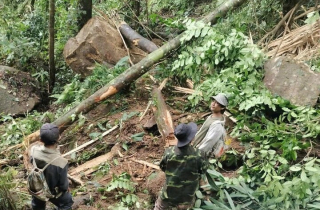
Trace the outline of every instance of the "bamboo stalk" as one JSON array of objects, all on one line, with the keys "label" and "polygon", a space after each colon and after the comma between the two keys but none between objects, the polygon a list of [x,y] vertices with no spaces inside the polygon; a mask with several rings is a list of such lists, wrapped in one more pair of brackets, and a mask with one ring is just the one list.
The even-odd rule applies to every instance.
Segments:
[{"label": "bamboo stalk", "polygon": [[[92,140],[83,144],[80,146],[62,155],[62,157],[64,157],[80,150],[99,140],[99,138],[96,138]],[[102,134],[101,137],[103,137],[110,133],[119,127],[119,125],[117,125],[113,127],[107,131]]]}]

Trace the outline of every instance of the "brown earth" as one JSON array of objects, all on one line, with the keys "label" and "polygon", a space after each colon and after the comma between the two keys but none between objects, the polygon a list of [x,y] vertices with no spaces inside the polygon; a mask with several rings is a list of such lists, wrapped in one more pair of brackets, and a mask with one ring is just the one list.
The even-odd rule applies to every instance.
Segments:
[{"label": "brown earth", "polygon": [[[141,206],[139,209],[152,209],[152,206],[165,180],[165,176],[163,172],[139,163],[133,161],[132,159],[142,160],[154,164],[158,164],[165,150],[165,143],[157,130],[155,129],[149,133],[143,129],[143,125],[153,116],[152,108],[150,107],[140,122],[140,118],[146,109],[148,104],[148,96],[143,99],[139,98],[135,98],[135,94],[132,93],[127,95],[125,100],[121,99],[113,99],[107,104],[102,104],[87,114],[88,124],[84,125],[75,132],[75,125],[69,127],[65,132],[61,141],[70,143],[70,132],[75,134],[72,139],[77,139],[78,146],[90,140],[88,134],[94,132],[105,132],[97,129],[91,130],[89,133],[87,129],[91,123],[104,122],[100,125],[109,124],[112,126],[121,121],[124,115],[137,112],[137,114],[121,123],[121,129],[118,129],[106,136],[99,142],[92,145],[81,152],[83,154],[89,151],[96,151],[102,145],[113,144],[117,142],[128,146],[127,150],[123,149],[120,151],[123,156],[114,158],[113,161],[108,162],[109,171],[105,173],[101,170],[82,178],[85,183],[95,183],[102,188],[108,186],[114,174],[118,176],[124,172],[130,175],[132,182],[137,184],[135,194],[138,195]],[[169,106],[175,126],[181,123],[186,123],[192,121],[197,121],[205,119],[205,113],[194,113],[181,111],[181,104],[187,104],[186,97],[178,97],[174,98],[167,98],[166,102]],[[105,192],[97,192],[97,188],[94,187],[87,191],[95,194],[95,201],[90,206],[101,209],[106,209],[119,203],[119,199],[116,198],[117,191]],[[244,150],[238,141],[232,139],[230,147],[240,152]],[[94,154],[91,158],[107,153],[112,146],[107,146]],[[131,138],[132,135],[143,132],[146,134],[143,137],[142,141],[136,141]],[[76,163],[84,163],[84,160],[74,161],[70,159],[70,170],[78,165]],[[224,175],[229,177],[235,175],[234,171],[227,171],[220,171]],[[227,126],[233,126],[232,122],[228,121]],[[65,147],[66,152],[71,149]],[[76,192],[76,187],[72,189]],[[135,209],[134,206],[129,209]],[[82,207],[77,208],[82,210]]]},{"label": "brown earth", "polygon": [[[73,149],[75,145],[79,146],[94,138],[89,135],[95,133],[102,133],[112,127],[116,124],[120,124],[120,127],[88,147],[74,155],[66,156],[69,161],[69,172],[73,169],[91,159],[105,154],[109,152],[113,145],[118,143],[122,146],[120,155],[105,163],[97,167],[95,172],[86,176],[80,173],[78,175],[84,183],[84,186],[78,186],[71,184],[70,189],[75,199],[77,204],[75,209],[88,210],[101,209],[117,209],[115,206],[121,202],[119,194],[129,192],[122,189],[116,189],[109,192],[105,190],[114,177],[124,173],[130,174],[131,182],[135,184],[136,188],[134,194],[138,196],[140,207],[131,207],[128,209],[153,209],[153,205],[158,194],[165,180],[164,173],[159,170],[152,168],[140,163],[134,162],[133,159],[145,161],[157,165],[161,159],[165,149],[165,143],[156,128],[150,131],[145,131],[142,126],[153,116],[152,105],[147,111],[144,117],[140,120],[141,115],[145,112],[149,101],[149,97],[141,97],[135,98],[135,93],[125,94],[122,93],[120,97],[116,96],[105,103],[101,104],[85,115],[87,121],[82,125],[76,122],[70,126],[62,133],[60,141],[61,148],[61,152],[65,153]],[[187,123],[191,121],[197,122],[206,118],[205,113],[200,113],[184,112],[183,104],[187,104],[186,97],[166,97],[166,102],[174,120],[174,127],[180,123]],[[236,139],[232,139],[230,147],[241,152],[245,150]],[[221,171],[222,174],[229,177],[235,175],[236,168]],[[142,140],[132,138],[131,135],[144,132]],[[126,119],[125,115],[129,115],[134,114],[131,118]],[[232,122],[227,122],[227,126],[233,126]],[[228,159],[221,159],[221,161],[228,161]],[[86,200],[83,205],[82,199]]]}]

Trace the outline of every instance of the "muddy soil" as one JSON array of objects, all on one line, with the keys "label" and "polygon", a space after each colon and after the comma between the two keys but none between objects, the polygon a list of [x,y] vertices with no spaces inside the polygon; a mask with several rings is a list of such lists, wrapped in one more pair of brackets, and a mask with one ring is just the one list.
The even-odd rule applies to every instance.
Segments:
[{"label": "muddy soil", "polygon": [[[134,161],[137,160],[145,161],[158,166],[165,149],[165,143],[155,126],[147,131],[143,129],[144,125],[153,117],[152,105],[146,112],[149,100],[147,96],[146,99],[136,98],[134,93],[123,95],[113,98],[102,104],[83,116],[87,119],[83,125],[76,122],[70,126],[62,133],[60,141],[61,148],[61,153],[65,153],[77,146],[79,146],[93,139],[96,134],[105,132],[116,124],[120,124],[120,127],[83,150],[65,157],[69,160],[69,172],[80,165],[94,158],[108,153],[113,146],[117,143],[121,145],[121,150],[117,156],[111,160],[96,167],[92,173],[85,175],[82,173],[75,175],[85,184],[82,187],[71,182],[70,189],[77,203],[75,209],[87,210],[102,209],[124,209],[123,207],[117,208],[121,200],[121,194],[129,194],[128,190],[118,188],[107,192],[107,188],[114,178],[124,173],[130,175],[132,184],[134,184],[135,190],[131,192],[138,197],[139,207],[133,206],[128,209],[153,209],[153,205],[160,190],[165,180],[164,173],[159,170]],[[166,102],[169,106],[175,126],[180,123],[197,122],[203,121],[207,116],[205,112],[195,113],[184,111],[180,104],[187,104],[186,97],[170,97]],[[240,152],[244,151],[244,147],[235,139],[232,139],[230,147]],[[237,167],[226,167],[228,168],[220,172],[229,177],[234,176]],[[233,126],[232,122],[228,121],[227,126]],[[201,122],[198,127],[200,128]]]}]

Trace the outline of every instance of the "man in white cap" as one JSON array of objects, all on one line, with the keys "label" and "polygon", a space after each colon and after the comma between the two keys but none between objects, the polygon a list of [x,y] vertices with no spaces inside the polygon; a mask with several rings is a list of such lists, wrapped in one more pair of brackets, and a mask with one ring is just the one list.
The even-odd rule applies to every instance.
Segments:
[{"label": "man in white cap", "polygon": [[224,141],[226,137],[226,132],[224,127],[225,123],[225,119],[223,115],[225,111],[228,104],[228,99],[225,94],[220,93],[212,97],[213,100],[210,106],[212,113],[206,120],[200,129],[197,133],[193,145],[194,147],[199,149],[205,157],[209,158],[213,153],[216,157],[220,157],[223,153],[225,146]]}]

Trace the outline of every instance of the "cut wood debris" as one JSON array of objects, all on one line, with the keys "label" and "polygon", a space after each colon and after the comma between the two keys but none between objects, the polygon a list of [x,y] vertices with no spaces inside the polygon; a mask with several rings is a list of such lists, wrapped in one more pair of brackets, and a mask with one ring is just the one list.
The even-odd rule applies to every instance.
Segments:
[{"label": "cut wood debris", "polygon": [[108,130],[104,132],[101,136],[102,137],[98,137],[90,141],[85,143],[78,147],[62,155],[62,157],[64,157],[68,155],[70,155],[75,152],[79,151],[84,148],[92,144],[101,138],[105,136],[113,131],[119,127],[119,125],[115,125],[115,126]]},{"label": "cut wood debris", "polygon": [[[320,23],[318,22],[312,24],[308,24],[295,29],[281,37],[269,43],[267,50],[268,50],[267,55],[271,57],[275,54],[276,56],[287,55],[291,55],[297,60],[308,60],[315,56],[319,54],[320,44],[319,45],[320,33]],[[276,48],[281,45],[278,50]]]},{"label": "cut wood debris", "polygon": [[174,131],[172,118],[170,113],[165,102],[160,89],[156,88],[154,88],[151,94],[154,101],[155,106],[154,113],[158,128],[159,131],[162,136],[163,139],[166,143],[166,147],[177,144],[177,140],[175,136],[174,135]]},{"label": "cut wood debris", "polygon": [[179,86],[174,86],[174,87],[177,93],[178,92],[188,94],[194,94],[196,93],[202,96],[202,93],[199,91],[188,88],[178,87]]},{"label": "cut wood debris", "polygon": [[86,162],[83,164],[75,168],[70,171],[70,175],[77,175],[81,173],[85,173],[85,175],[87,175],[95,171],[97,169],[93,169],[96,167],[103,163],[104,163],[110,160],[116,156],[118,155],[118,150],[121,150],[121,148],[119,144],[115,144],[112,148],[110,152],[104,155],[98,157]]}]

